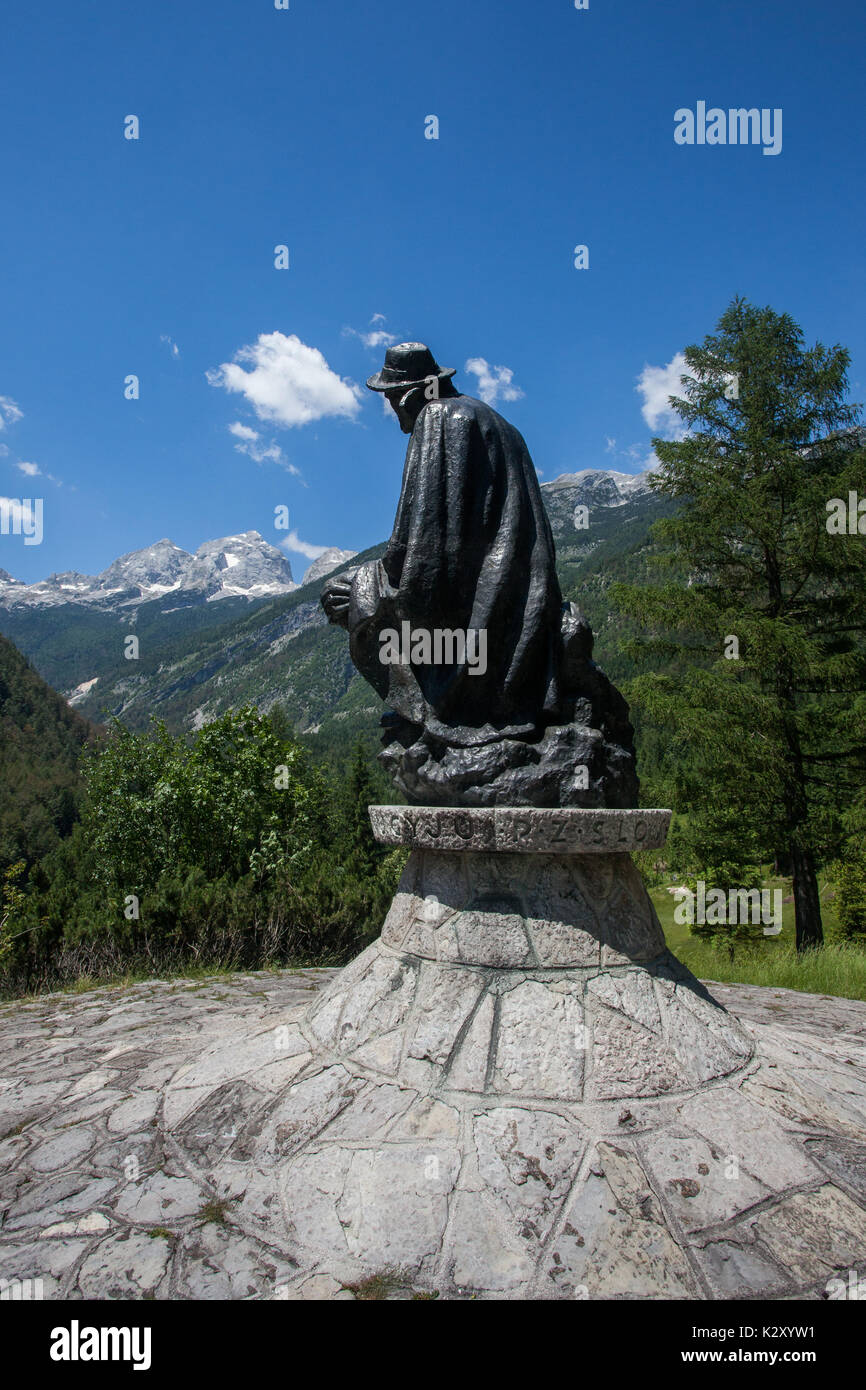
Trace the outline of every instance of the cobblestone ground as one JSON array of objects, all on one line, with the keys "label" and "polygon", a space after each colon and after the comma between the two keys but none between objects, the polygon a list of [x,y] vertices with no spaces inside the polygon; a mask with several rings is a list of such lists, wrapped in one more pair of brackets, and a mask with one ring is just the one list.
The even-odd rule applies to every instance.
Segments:
[{"label": "cobblestone ground", "polygon": [[[268,1205],[274,1178],[248,1167],[242,1187],[231,1191],[220,1178],[220,1154],[237,1155],[237,1127],[248,1133],[251,1094],[261,1114],[276,1112],[304,1058],[280,1052],[279,1035],[336,972],[309,970],[144,984],[0,1005],[0,1281],[6,1297],[17,1280],[40,1279],[46,1299],[274,1299],[432,1296],[391,1271],[366,1284],[301,1259],[288,1227]],[[866,1256],[866,1004],[746,986],[710,985],[713,993],[755,1039],[760,1065],[744,1076],[740,1120],[751,1102],[773,1109],[785,1163],[769,1152],[746,1155],[735,1211],[714,1170],[729,1145],[730,1115],[713,1118],[719,1134],[705,1142],[686,1129],[672,1140],[651,1139],[640,1149],[640,1105],[623,1110],[618,1120],[641,1161],[608,1143],[604,1168],[591,1167],[584,1181],[604,1186],[599,1248],[615,1259],[619,1236],[630,1229],[634,1248],[653,1249],[649,1277],[663,1280],[655,1292],[636,1281],[632,1297],[731,1297],[759,1287],[780,1298],[821,1298],[828,1280]],[[562,1197],[528,1170],[513,1177],[520,1203],[538,1187],[545,1212]],[[268,1058],[256,1041],[272,1030],[276,1049]],[[600,1297],[605,1297],[603,1260],[594,1267]],[[165,1105],[169,1096],[184,1096],[176,1116]],[[521,1221],[534,1228],[537,1214],[521,1207]],[[511,1178],[505,1166],[495,1180],[505,1191]],[[589,1231],[598,1214],[582,1214]],[[700,1117],[693,1128],[709,1133]]]}]

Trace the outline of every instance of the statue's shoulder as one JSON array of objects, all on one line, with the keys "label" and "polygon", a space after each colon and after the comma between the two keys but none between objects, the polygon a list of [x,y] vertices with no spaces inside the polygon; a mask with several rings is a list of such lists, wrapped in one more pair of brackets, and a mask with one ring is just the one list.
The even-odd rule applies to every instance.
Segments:
[{"label": "statue's shoulder", "polygon": [[484,429],[495,428],[501,430],[511,429],[508,422],[484,402],[463,394],[452,397],[443,397],[431,401],[425,408],[425,414],[429,414],[430,421],[438,417],[456,423],[474,421]]},{"label": "statue's shoulder", "polygon": [[521,433],[514,425],[485,402],[471,397],[461,395],[455,398],[444,398],[437,403],[441,406],[451,407],[453,417],[464,423],[473,423],[484,440],[490,442],[496,440],[515,455],[522,454],[529,456],[528,448]]}]

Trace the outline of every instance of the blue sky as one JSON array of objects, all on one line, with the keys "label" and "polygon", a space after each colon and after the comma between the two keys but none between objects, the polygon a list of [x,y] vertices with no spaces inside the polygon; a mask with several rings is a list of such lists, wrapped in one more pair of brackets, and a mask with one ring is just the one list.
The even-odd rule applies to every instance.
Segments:
[{"label": "blue sky", "polygon": [[[3,215],[0,221],[0,497],[44,497],[44,542],[0,534],[0,566],[28,582],[67,568],[96,573],[118,555],[167,535],[189,550],[214,537],[256,528],[276,543],[274,507],[287,504],[300,544],[366,548],[391,530],[406,441],[362,381],[381,363],[383,345],[366,346],[367,335],[426,340],[471,395],[504,381],[492,402],[520,427],[543,479],[588,466],[638,470],[648,456],[664,375],[640,376],[707,334],[734,293],[794,315],[809,338],[851,348],[853,398],[865,396],[863,51],[866,28],[862,3],[840,0],[829,6],[748,0],[698,7],[693,0],[593,0],[580,12],[570,0],[442,0],[435,6],[358,5],[357,0],[293,0],[285,12],[266,0],[154,0],[138,5],[43,3],[8,7],[0,61]],[[674,111],[706,105],[783,110],[783,150],[767,157],[759,146],[676,145]],[[573,268],[574,245],[589,246],[589,270]],[[290,269],[274,268],[274,246],[289,246]],[[140,117],[140,139],[124,139],[124,118]],[[123,398],[127,375],[140,377],[140,399]],[[439,117],[439,140],[424,139],[426,116]],[[504,373],[465,371],[472,358]],[[289,550],[296,576],[310,560]]]}]

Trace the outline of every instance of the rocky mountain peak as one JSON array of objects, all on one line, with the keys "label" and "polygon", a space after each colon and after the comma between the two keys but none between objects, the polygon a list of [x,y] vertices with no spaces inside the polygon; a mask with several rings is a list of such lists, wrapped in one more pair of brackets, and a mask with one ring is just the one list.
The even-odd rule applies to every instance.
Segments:
[{"label": "rocky mountain peak", "polygon": [[302,585],[321,579],[334,570],[354,557],[358,552],[351,550],[343,550],[336,547],[330,547],[323,552],[321,556],[314,560],[304,573],[301,581]]},{"label": "rocky mountain peak", "polygon": [[568,491],[575,493],[572,502],[600,506],[622,506],[649,491],[650,469],[633,475],[612,470],[584,469],[574,473],[562,475],[548,483],[542,484],[542,491],[554,493]]},{"label": "rocky mountain peak", "polygon": [[96,587],[104,591],[113,591],[127,589],[152,590],[157,588],[166,590],[175,587],[192,557],[166,537],[153,545],[121,556],[96,577]]},{"label": "rocky mountain peak", "polygon": [[199,547],[186,569],[181,587],[184,591],[197,589],[205,592],[208,598],[236,595],[254,597],[290,592],[296,588],[289,561],[278,548],[265,541],[258,531],[253,530],[207,542]]}]

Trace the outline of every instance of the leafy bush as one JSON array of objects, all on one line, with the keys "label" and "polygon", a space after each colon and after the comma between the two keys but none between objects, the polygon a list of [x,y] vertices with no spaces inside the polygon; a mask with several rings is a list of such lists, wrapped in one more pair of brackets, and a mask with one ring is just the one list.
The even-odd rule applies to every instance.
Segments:
[{"label": "leafy bush", "polygon": [[836,910],[841,930],[844,936],[852,940],[866,937],[866,853],[862,852],[832,864],[829,875],[836,891]]},{"label": "leafy bush", "polygon": [[148,737],[117,725],[104,745],[87,753],[84,769],[86,792],[79,821],[68,838],[30,870],[25,892],[10,882],[3,907],[4,992],[47,987],[86,975],[179,970],[190,964],[252,969],[278,964],[341,964],[378,934],[405,857],[375,844],[366,810],[372,786],[365,751],[360,747],[348,778],[315,767],[278,712],[267,716],[247,706],[206,725],[190,740],[173,736],[157,721]]}]

